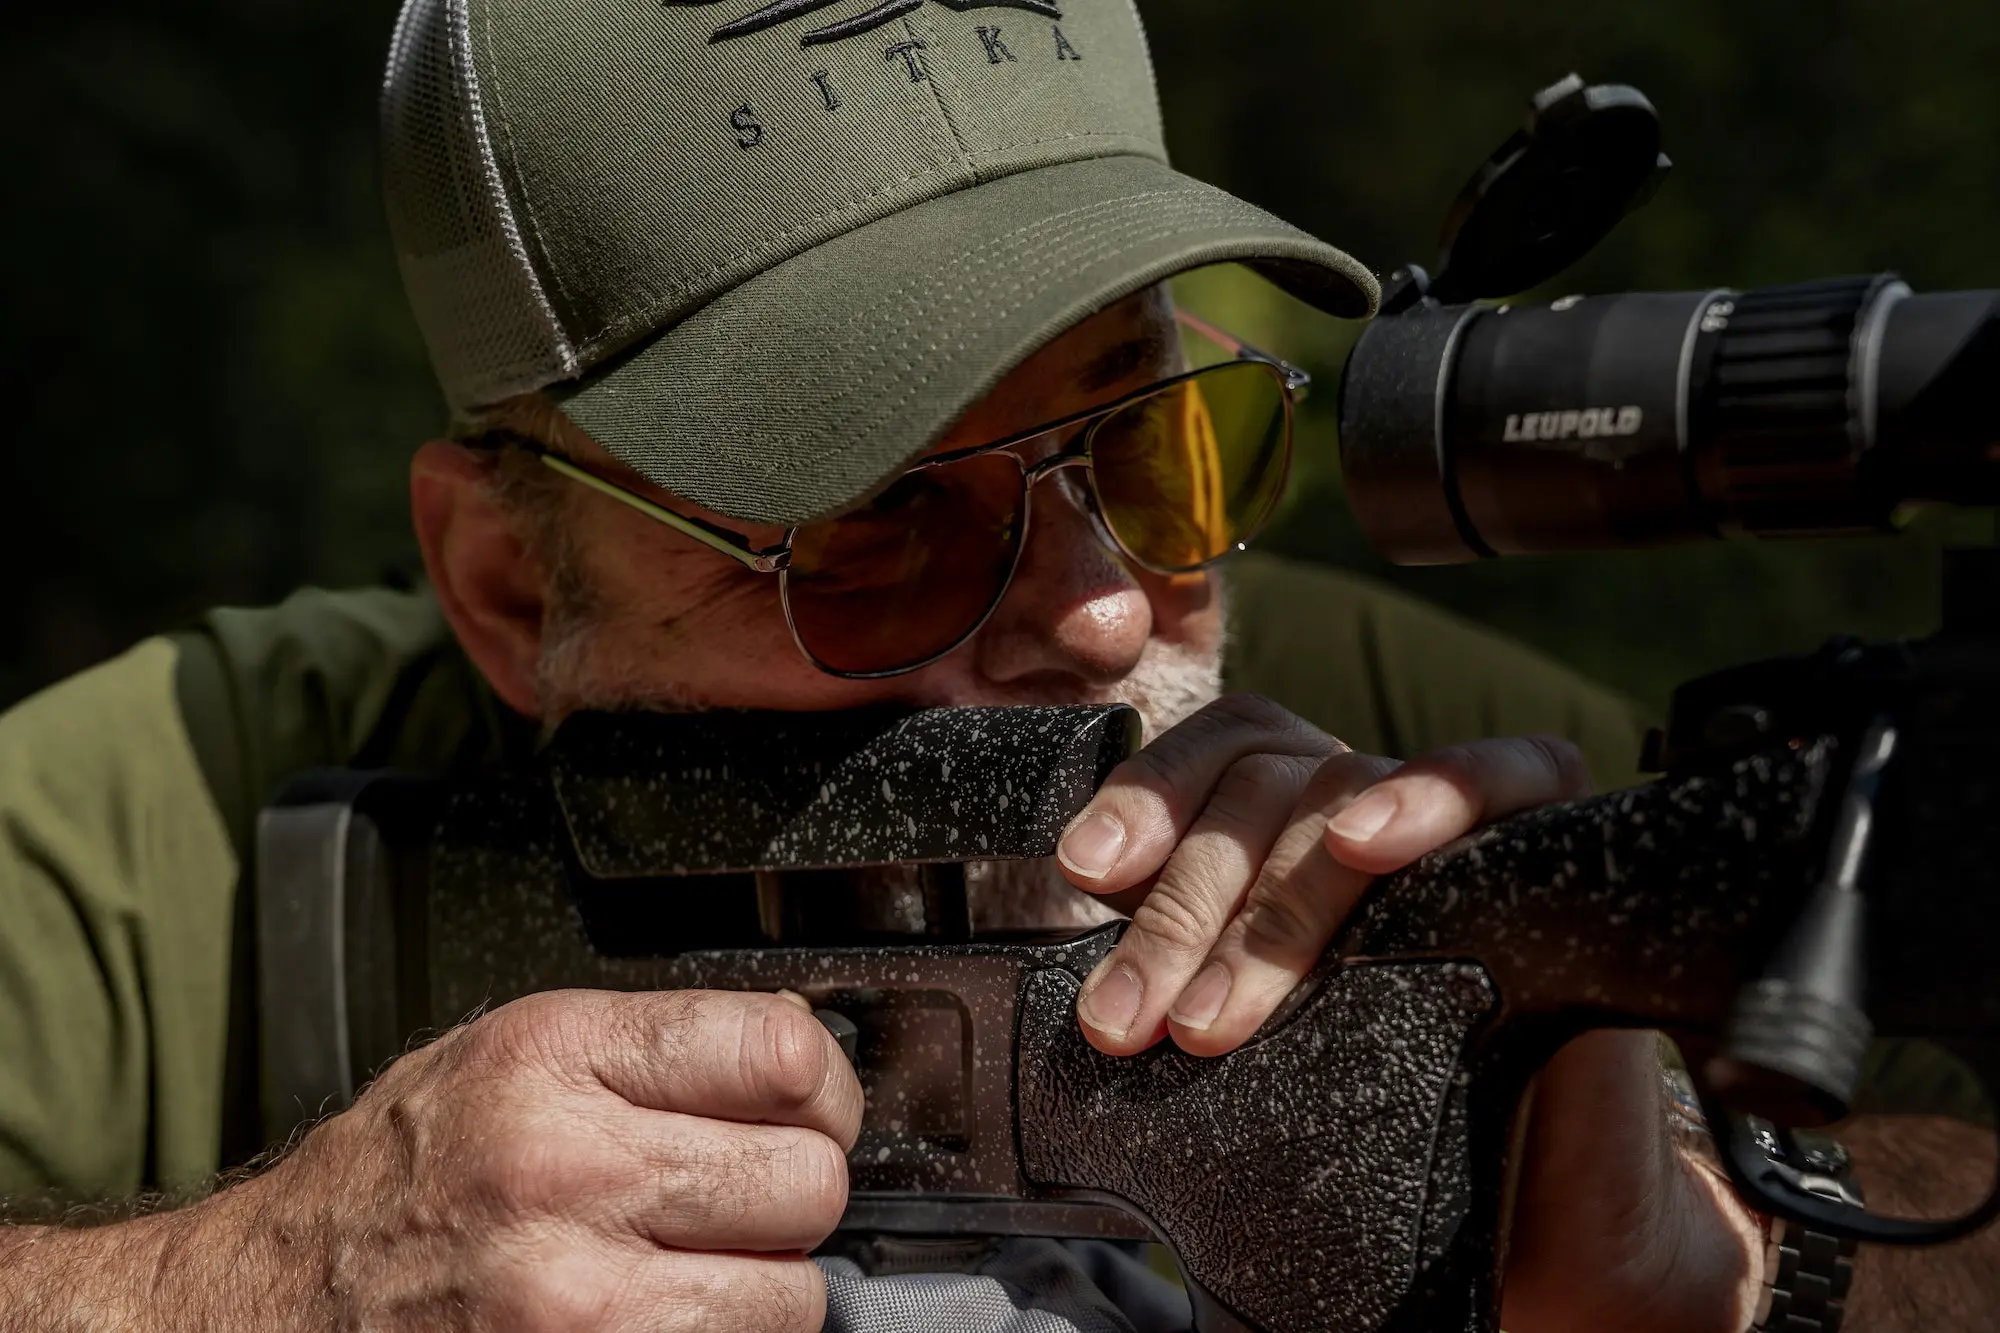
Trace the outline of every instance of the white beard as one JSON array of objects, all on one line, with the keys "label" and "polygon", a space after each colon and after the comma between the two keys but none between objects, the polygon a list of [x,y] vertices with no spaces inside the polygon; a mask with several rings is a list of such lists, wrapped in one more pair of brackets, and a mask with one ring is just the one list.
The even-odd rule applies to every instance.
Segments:
[{"label": "white beard", "polygon": [[[974,933],[1016,930],[1071,932],[1090,928],[1122,918],[1108,903],[1074,888],[1053,858],[1025,861],[975,863],[967,867],[967,889]],[[1125,702],[1141,714],[1147,743],[1221,696],[1220,658],[1194,653],[1177,645],[1152,644],[1137,668],[1114,688],[1105,702]]]}]

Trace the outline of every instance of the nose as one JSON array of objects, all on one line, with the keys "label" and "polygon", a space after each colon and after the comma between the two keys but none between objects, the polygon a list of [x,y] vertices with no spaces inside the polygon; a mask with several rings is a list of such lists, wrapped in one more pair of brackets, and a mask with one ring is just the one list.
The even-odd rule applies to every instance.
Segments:
[{"label": "nose", "polygon": [[1062,678],[1099,685],[1121,680],[1138,664],[1154,627],[1153,610],[1144,589],[1102,539],[1079,499],[1080,473],[1072,471],[1043,478],[1034,489],[1028,537],[1014,581],[1001,605],[973,644],[978,672],[995,683],[1018,685],[1039,678]]}]

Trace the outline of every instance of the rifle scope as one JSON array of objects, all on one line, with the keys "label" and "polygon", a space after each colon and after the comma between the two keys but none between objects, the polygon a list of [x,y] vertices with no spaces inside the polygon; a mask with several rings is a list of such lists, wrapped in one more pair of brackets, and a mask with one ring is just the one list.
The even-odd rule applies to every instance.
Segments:
[{"label": "rifle scope", "polygon": [[1646,547],[1738,535],[1822,535],[1883,530],[1905,504],[2000,504],[2000,290],[1918,294],[1887,274],[1736,292],[1631,293],[1517,306],[1419,304],[1372,324],[1351,356],[1341,396],[1343,470],[1354,508],[1372,545],[1399,564],[1457,563],[1492,556]]},{"label": "rifle scope", "polygon": [[1411,264],[1390,277],[1380,318],[1366,331],[1347,365],[1340,412],[1343,465],[1351,502],[1371,543],[1399,564],[1457,563],[1493,556],[1646,547],[1737,535],[1822,535],[1882,530],[1909,503],[2000,504],[2000,290],[1917,295],[1892,275],[1827,280],[1761,290],[1623,294],[1516,305],[1476,304],[1541,286],[1590,252],[1628,214],[1648,201],[1671,170],[1656,110],[1639,90],[1620,85],[1588,85],[1574,73],[1534,95],[1526,121],[1472,176],[1447,214],[1437,275]]}]

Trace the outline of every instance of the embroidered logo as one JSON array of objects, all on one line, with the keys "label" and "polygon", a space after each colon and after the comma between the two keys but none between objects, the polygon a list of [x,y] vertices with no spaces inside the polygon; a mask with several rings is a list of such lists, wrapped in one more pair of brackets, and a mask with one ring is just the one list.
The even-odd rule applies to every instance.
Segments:
[{"label": "embroidered logo", "polygon": [[[852,0],[773,0],[757,9],[716,29],[710,40],[712,45],[747,36],[844,4]],[[852,17],[809,30],[801,37],[802,48],[827,44],[866,34],[920,9],[928,0],[879,0],[872,7]],[[1058,0],[934,0],[948,8],[960,12],[989,9],[1016,9],[1060,20],[1064,16]],[[664,8],[706,8],[729,0],[661,0]]]}]

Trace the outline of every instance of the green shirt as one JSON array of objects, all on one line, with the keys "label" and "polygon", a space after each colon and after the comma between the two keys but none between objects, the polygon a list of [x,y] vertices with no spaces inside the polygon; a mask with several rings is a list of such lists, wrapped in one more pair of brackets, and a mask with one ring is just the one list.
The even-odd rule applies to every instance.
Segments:
[{"label": "green shirt", "polygon": [[[354,593],[302,592],[274,609],[216,611],[187,631],[151,640],[0,715],[0,1196],[86,1199],[190,1188],[260,1148],[243,1057],[254,1045],[247,918],[239,912],[257,811],[289,775],[335,765],[443,773],[493,766],[531,741],[531,727],[497,704],[426,595],[379,590]],[[1632,781],[1642,723],[1631,706],[1542,657],[1365,581],[1328,570],[1254,556],[1234,565],[1229,688],[1265,693],[1361,750],[1401,755],[1484,735],[1557,732],[1582,744],[1600,786]]]}]

